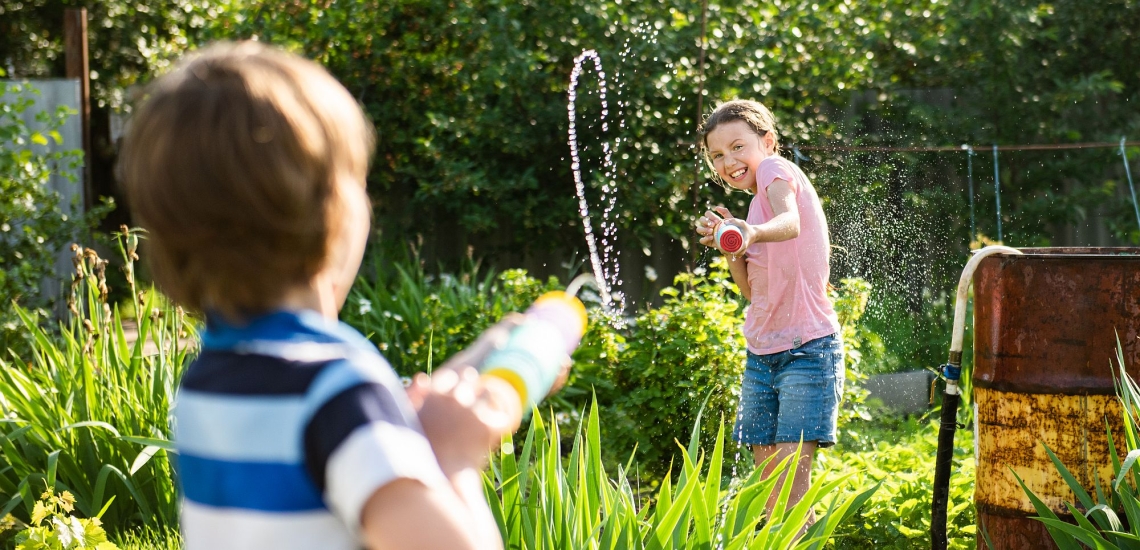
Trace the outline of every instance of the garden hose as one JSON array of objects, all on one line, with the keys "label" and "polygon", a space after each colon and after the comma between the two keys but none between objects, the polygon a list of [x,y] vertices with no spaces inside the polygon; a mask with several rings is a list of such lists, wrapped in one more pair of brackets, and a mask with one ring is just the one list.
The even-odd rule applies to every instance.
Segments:
[{"label": "garden hose", "polygon": [[996,254],[1022,254],[1018,250],[1003,246],[989,246],[975,252],[964,268],[959,281],[956,298],[952,340],[947,364],[942,366],[942,375],[946,381],[941,412],[937,446],[932,500],[931,543],[933,550],[946,550],[948,546],[947,529],[947,512],[949,493],[949,481],[952,467],[954,438],[957,427],[957,413],[960,402],[959,384],[961,372],[962,346],[968,292],[976,267],[983,258]]}]

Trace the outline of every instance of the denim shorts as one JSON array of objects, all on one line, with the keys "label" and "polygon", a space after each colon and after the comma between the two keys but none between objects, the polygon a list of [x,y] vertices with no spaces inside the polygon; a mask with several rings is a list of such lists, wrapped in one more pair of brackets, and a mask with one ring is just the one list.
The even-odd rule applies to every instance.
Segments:
[{"label": "denim shorts", "polygon": [[733,434],[738,442],[748,445],[769,445],[786,442],[817,441],[819,447],[828,447],[835,444],[839,402],[842,397],[845,373],[843,348],[838,336],[833,334],[812,340],[796,348],[767,355],[757,355],[749,352],[742,380],[741,399]]}]

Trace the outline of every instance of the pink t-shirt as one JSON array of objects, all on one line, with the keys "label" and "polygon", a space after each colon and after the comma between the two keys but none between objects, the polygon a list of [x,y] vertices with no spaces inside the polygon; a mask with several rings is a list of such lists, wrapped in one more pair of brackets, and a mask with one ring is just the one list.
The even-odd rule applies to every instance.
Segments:
[{"label": "pink t-shirt", "polygon": [[829,278],[829,242],[828,227],[818,195],[807,177],[798,166],[777,154],[762,160],[757,169],[757,192],[750,205],[747,222],[754,225],[761,224],[773,218],[774,214],[767,196],[767,189],[775,179],[788,181],[795,196],[800,219],[800,234],[796,238],[781,242],[755,243],[746,250],[748,282],[751,288],[751,302],[747,309],[744,329],[748,350],[756,354],[770,354],[795,348],[807,342],[839,331],[838,319],[826,291]]}]

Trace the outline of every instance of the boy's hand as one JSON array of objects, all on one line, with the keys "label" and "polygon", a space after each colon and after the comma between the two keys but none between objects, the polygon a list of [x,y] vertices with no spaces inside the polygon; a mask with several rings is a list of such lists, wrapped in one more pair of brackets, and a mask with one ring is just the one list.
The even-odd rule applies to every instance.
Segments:
[{"label": "boy's hand", "polygon": [[445,473],[467,468],[483,468],[489,450],[499,444],[503,436],[512,433],[518,427],[522,414],[517,394],[509,384],[496,378],[481,378],[476,368],[490,353],[504,344],[510,332],[521,323],[523,316],[519,314],[510,314],[482,334],[474,344],[454,356],[430,376],[422,373],[416,376],[407,391],[408,396],[417,412],[425,433]]},{"label": "boy's hand", "polygon": [[421,373],[415,377],[408,393],[417,412],[426,437],[430,443],[444,473],[448,475],[468,468],[481,469],[485,464],[489,450],[498,444],[504,435],[511,433],[517,426],[517,415],[502,410],[511,406],[518,410],[517,395],[512,400],[502,397],[502,390],[495,388],[492,380],[489,384],[480,379],[479,373],[473,367],[439,370],[431,377]]}]

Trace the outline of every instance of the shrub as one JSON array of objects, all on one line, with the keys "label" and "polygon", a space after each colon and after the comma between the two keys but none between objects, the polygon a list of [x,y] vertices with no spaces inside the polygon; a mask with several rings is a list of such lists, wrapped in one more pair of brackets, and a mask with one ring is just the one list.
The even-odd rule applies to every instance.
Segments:
[{"label": "shrub", "polygon": [[[641,312],[624,330],[624,345],[617,347],[617,354],[600,372],[597,365],[582,365],[583,369],[607,380],[614,390],[603,401],[611,421],[607,447],[632,450],[636,445],[639,465],[658,477],[669,468],[676,451],[675,439],[690,430],[702,408],[711,419],[734,419],[739,393],[739,382],[744,362],[744,340],[740,330],[742,318],[735,287],[721,259],[708,269],[677,276],[673,286],[662,289],[663,305]],[[700,444],[711,447],[713,434],[706,434]],[[595,322],[602,331],[607,327]]]},{"label": "shrub", "polygon": [[[851,520],[840,527],[834,538],[835,548],[859,550],[870,548],[929,548],[931,499],[938,425],[937,421],[916,417],[902,418],[885,416],[871,422],[857,421],[849,423],[840,442],[832,449],[817,453],[816,467],[818,471],[834,470],[850,472],[854,488],[880,482],[882,489],[872,496]],[[971,550],[975,549],[974,470],[972,432],[959,430],[955,441],[954,470],[950,485],[948,534],[951,549]]]},{"label": "shrub", "polygon": [[54,112],[40,111],[35,119],[45,127],[44,131],[34,132],[23,121],[22,114],[35,105],[37,90],[25,84],[0,82],[0,350],[27,345],[22,336],[20,320],[11,305],[14,301],[24,306],[33,318],[48,318],[48,309],[60,294],[45,291],[47,281],[55,279],[54,265],[64,243],[74,242],[84,235],[105,212],[106,208],[97,209],[87,215],[69,216],[68,212],[82,210],[62,204],[60,195],[48,187],[49,179],[56,174],[74,183],[73,171],[81,164],[81,150],[49,153],[36,151],[36,147],[46,147],[51,140],[60,145],[62,138],[58,131],[68,116],[76,114],[63,106]]},{"label": "shrub", "polygon": [[341,319],[359,330],[378,346],[398,373],[405,376],[429,370],[473,342],[481,332],[508,313],[523,310],[541,294],[556,287],[557,283],[553,278],[544,283],[526,275],[525,270],[508,270],[496,275],[491,271],[483,272],[478,263],[469,261],[457,274],[429,275],[413,255],[410,261],[387,264],[381,256],[373,256],[372,264],[356,282],[340,315]]},{"label": "shrub", "polygon": [[[546,402],[562,428],[568,429],[577,423],[593,395],[610,419],[606,447],[638,450],[637,461],[649,481],[662,477],[675,455],[675,438],[689,430],[702,408],[710,418],[735,419],[745,346],[740,330],[742,315],[740,298],[722,259],[715,260],[708,268],[678,276],[671,287],[662,290],[663,303],[619,324],[595,308],[589,308],[591,323],[576,354],[568,386]],[[473,342],[480,332],[510,311],[522,311],[541,293],[559,286],[554,278],[543,283],[519,270],[483,274],[477,263],[471,262],[457,275],[429,276],[418,263],[397,262],[389,265],[375,258],[370,272],[358,280],[340,317],[374,341],[402,376],[426,370]],[[847,352],[848,389],[843,418],[869,417],[860,388],[863,349],[878,355],[883,347],[876,335],[859,325],[871,291],[869,284],[859,279],[846,279],[831,293],[840,317]],[[713,434],[706,433],[701,445],[711,446]],[[749,463],[737,456],[741,466]]]},{"label": "shrub", "polygon": [[[743,319],[739,297],[722,258],[717,260],[708,269],[678,276],[672,286],[663,290],[664,304],[640,314],[623,334],[586,340],[576,357],[575,368],[581,370],[575,383],[590,382],[603,386],[597,394],[612,418],[609,442],[619,448],[637,448],[639,464],[656,477],[664,472],[675,453],[674,438],[686,432],[702,409],[711,418],[735,419],[739,397],[739,385],[745,361],[745,341],[740,329]],[[873,335],[859,324],[870,294],[870,285],[859,279],[843,279],[841,287],[830,292],[841,321],[843,341],[846,349],[847,387],[841,411],[843,420],[870,417],[864,402],[866,392],[857,385],[863,380],[860,349],[882,348]],[[610,346],[611,350],[589,350],[592,345]],[[701,445],[712,445],[711,434],[706,434]],[[600,333],[607,327],[596,322]]]},{"label": "shrub", "polygon": [[[105,526],[113,532],[135,524],[158,528],[178,525],[176,494],[166,453],[171,449],[167,414],[190,350],[180,342],[193,331],[190,319],[151,291],[136,296],[135,310],[149,313],[138,318],[138,340],[128,345],[119,313],[106,304],[105,262],[93,250],[76,248],[77,277],[70,306],[73,316],[57,337],[40,327],[21,309],[16,309],[34,344],[31,353],[0,362],[0,493],[6,496],[0,516],[13,511],[25,521],[34,513],[34,498],[44,486],[74,494],[76,511],[89,518],[101,515]],[[150,343],[157,348],[156,354],[143,350]]]}]

